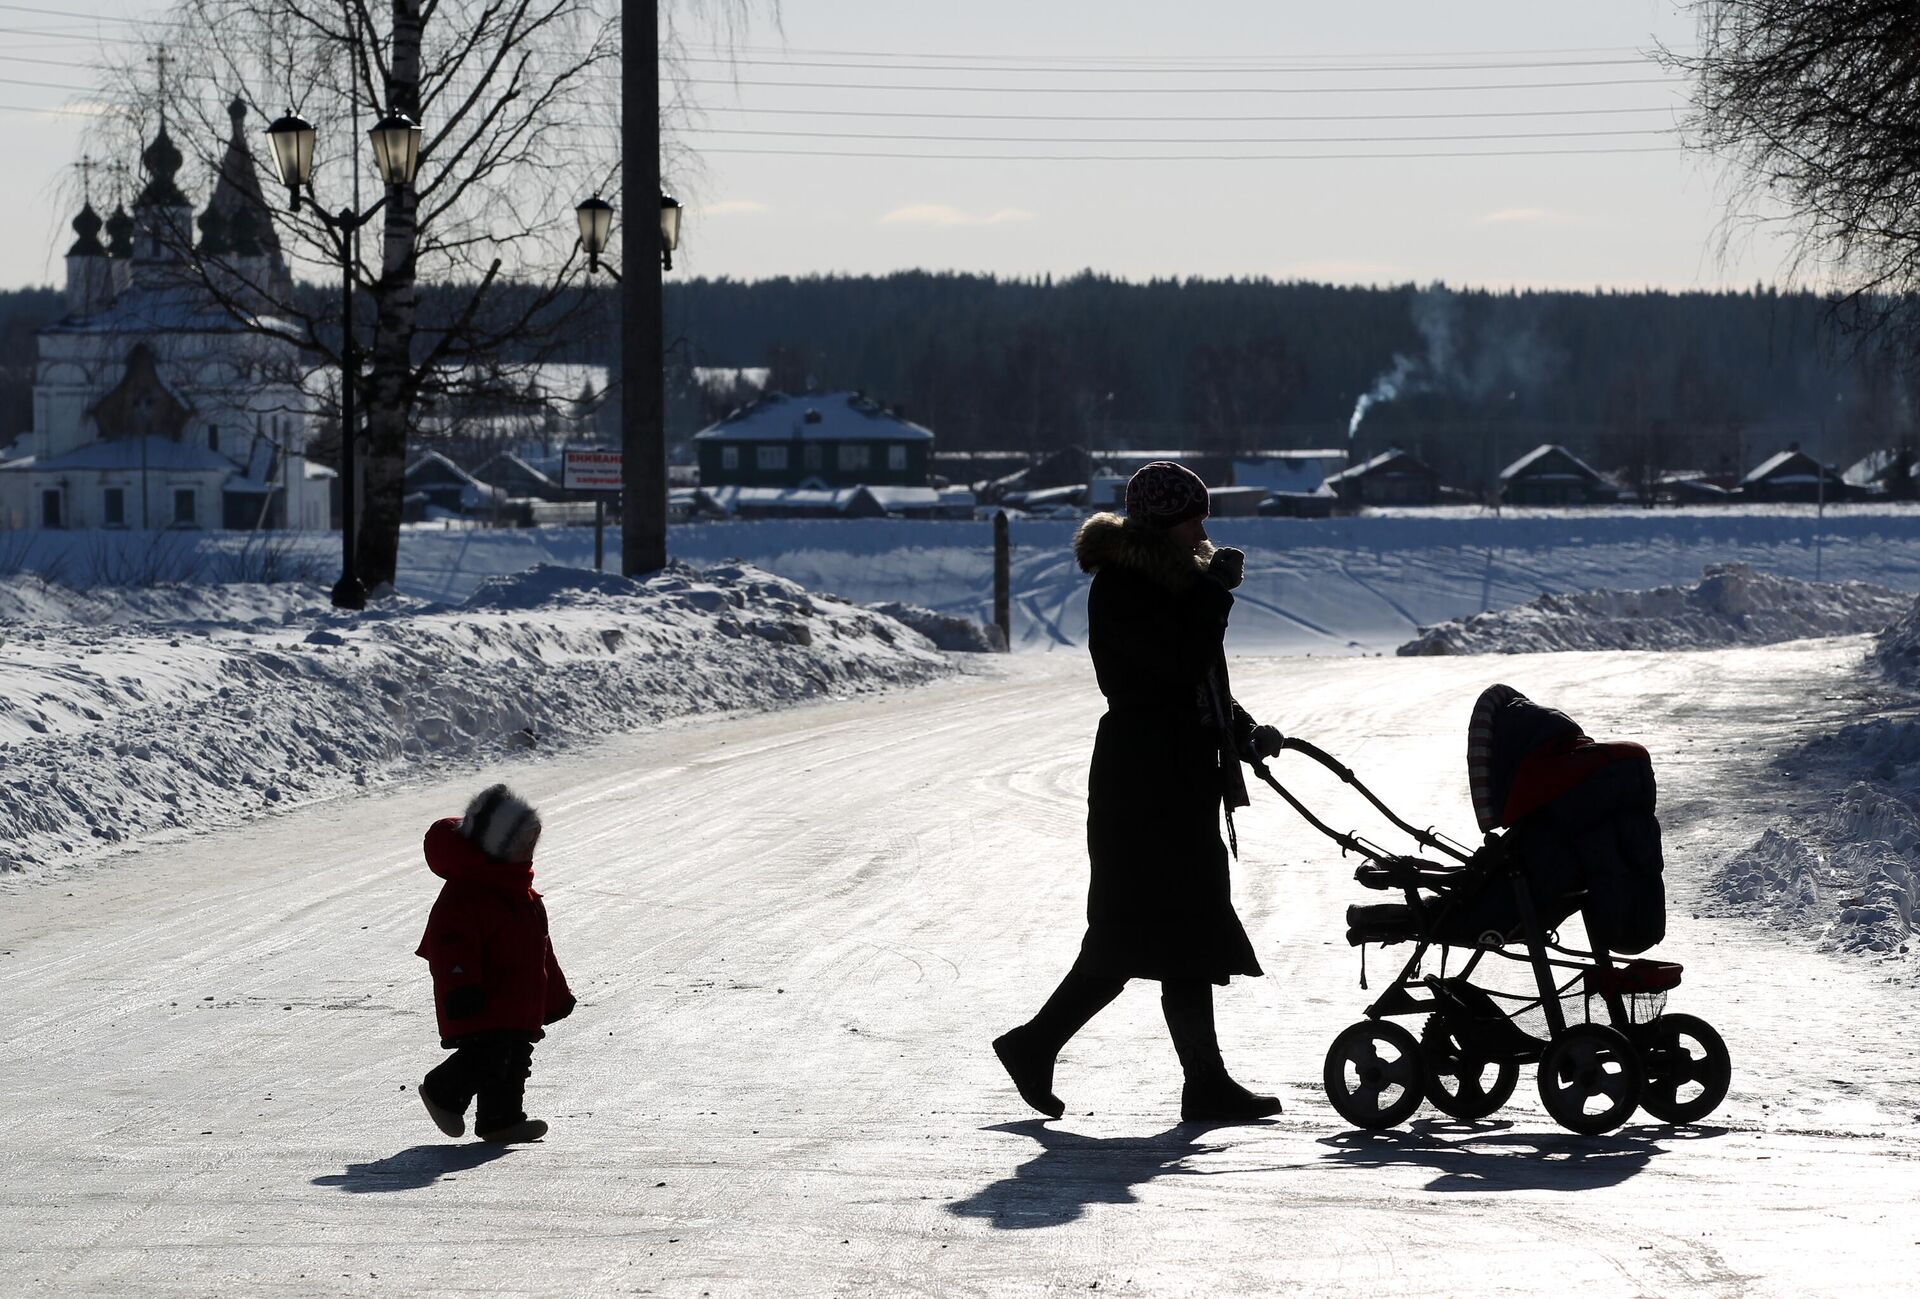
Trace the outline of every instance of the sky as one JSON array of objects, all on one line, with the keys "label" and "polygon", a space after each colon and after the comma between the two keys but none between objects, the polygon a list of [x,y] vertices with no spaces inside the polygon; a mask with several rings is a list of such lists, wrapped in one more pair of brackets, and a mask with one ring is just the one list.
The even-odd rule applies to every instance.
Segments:
[{"label": "sky", "polygon": [[[691,116],[681,140],[696,160],[671,180],[688,208],[676,274],[737,277],[928,268],[1032,276],[1091,269],[1127,278],[1257,276],[1371,283],[1701,289],[1780,279],[1785,248],[1772,237],[1725,240],[1724,174],[1717,162],[1679,147],[1686,86],[1644,57],[1657,40],[1691,49],[1692,17],[1667,0],[1621,0],[1579,5],[1506,0],[1379,0],[1343,5],[1281,1],[979,0],[964,6],[882,0],[788,0],[722,45],[695,18],[686,27]],[[12,125],[2,156],[20,201],[0,208],[0,286],[55,282],[61,273],[83,117],[33,111],[84,102],[93,64],[165,9],[151,0],[0,1],[0,116]]]}]

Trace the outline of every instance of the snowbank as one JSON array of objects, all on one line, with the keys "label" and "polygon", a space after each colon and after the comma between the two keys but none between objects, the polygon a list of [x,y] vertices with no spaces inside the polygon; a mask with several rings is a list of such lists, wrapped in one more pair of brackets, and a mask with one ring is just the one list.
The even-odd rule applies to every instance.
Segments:
[{"label": "snowbank", "polygon": [[1564,650],[1686,650],[1771,643],[1813,637],[1859,634],[1877,630],[1914,604],[1913,597],[1865,582],[1812,582],[1758,572],[1748,564],[1710,564],[1698,583],[1686,587],[1664,586],[1649,590],[1601,590],[1584,593],[1544,595],[1518,608],[1476,614],[1429,628],[1396,650],[1401,656],[1534,652]]},{"label": "snowbank", "polygon": [[1920,687],[1920,600],[1910,603],[1902,615],[1885,628],[1877,639],[1872,652],[1874,659],[1886,675],[1903,686]]},{"label": "snowbank", "polygon": [[1913,797],[1882,785],[1863,781],[1850,784],[1824,811],[1767,829],[1753,846],[1720,869],[1709,882],[1713,893],[1730,907],[1785,928],[1815,933],[1826,950],[1879,955],[1905,955],[1911,951],[1916,883],[1920,881],[1920,806]]},{"label": "snowbank", "polygon": [[1005,639],[997,625],[980,623],[970,618],[944,614],[918,606],[893,601],[870,606],[876,611],[906,624],[927,637],[939,648],[946,651],[977,653],[1007,650]]},{"label": "snowbank", "polygon": [[1829,734],[1813,735],[1773,763],[1781,780],[1793,782],[1809,805],[1766,829],[1757,842],[1714,874],[1709,886],[1728,910],[1756,913],[1777,926],[1811,936],[1829,950],[1905,957],[1913,950],[1916,888],[1920,888],[1920,717],[1908,688],[1920,686],[1920,603],[1910,602],[1876,639],[1866,670],[1876,667],[1897,685],[1891,697],[1883,685],[1863,691],[1867,714]]},{"label": "snowbank", "polygon": [[644,583],[549,565],[486,581],[461,605],[427,605],[397,597],[359,615],[334,611],[314,588],[255,586],[74,595],[6,583],[0,596],[35,619],[8,624],[0,679],[0,872],[85,860],[153,836],[239,822],[264,812],[442,763],[520,747],[551,746],[700,712],[763,707],[922,681],[953,666],[926,638],[895,620],[744,565],[699,570],[678,564]]}]

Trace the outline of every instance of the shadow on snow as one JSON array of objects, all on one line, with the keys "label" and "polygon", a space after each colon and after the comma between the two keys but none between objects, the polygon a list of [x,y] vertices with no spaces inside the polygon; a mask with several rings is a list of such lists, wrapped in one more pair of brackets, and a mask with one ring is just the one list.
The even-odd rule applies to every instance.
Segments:
[{"label": "shadow on snow", "polygon": [[1725,1134],[1726,1129],[1713,1127],[1640,1126],[1593,1138],[1562,1132],[1517,1132],[1510,1122],[1498,1120],[1465,1121],[1422,1119],[1403,1130],[1354,1131],[1319,1139],[1330,1150],[1323,1158],[1339,1164],[1363,1168],[1414,1166],[1431,1168],[1438,1174],[1424,1189],[1447,1192],[1499,1192],[1519,1190],[1580,1191],[1616,1185],[1640,1172],[1667,1149],[1659,1142],[1707,1139]]},{"label": "shadow on snow", "polygon": [[[1426,1167],[1438,1174],[1424,1188],[1429,1191],[1493,1193],[1522,1190],[1575,1192],[1617,1185],[1645,1169],[1671,1143],[1722,1137],[1727,1128],[1647,1125],[1593,1138],[1562,1132],[1519,1132],[1507,1121],[1464,1122],[1423,1119],[1402,1130],[1352,1131],[1319,1139],[1325,1161],[1357,1168]],[[1090,1205],[1135,1203],[1137,1188],[1162,1176],[1205,1176],[1288,1171],[1289,1165],[1204,1169],[1188,1165],[1189,1158],[1230,1150],[1229,1144],[1204,1144],[1201,1139],[1218,1125],[1183,1123],[1148,1137],[1094,1138],[1052,1128],[1043,1119],[991,1125],[983,1130],[1032,1138],[1043,1148],[1006,1177],[944,1207],[952,1215],[986,1220],[995,1229],[1018,1230],[1061,1226],[1081,1219]]]},{"label": "shadow on snow", "polygon": [[348,1164],[344,1173],[312,1178],[312,1185],[336,1188],[349,1193],[389,1192],[421,1189],[431,1185],[444,1175],[466,1171],[495,1160],[510,1152],[507,1146],[476,1142],[465,1144],[441,1144],[416,1146],[383,1158],[364,1163]]},{"label": "shadow on snow", "polygon": [[1042,1146],[1041,1152],[1015,1169],[1009,1176],[945,1207],[956,1216],[985,1219],[996,1229],[1015,1230],[1060,1226],[1080,1219],[1090,1204],[1122,1204],[1136,1202],[1135,1188],[1164,1175],[1218,1175],[1185,1165],[1190,1156],[1214,1153],[1229,1147],[1198,1142],[1216,1125],[1183,1122],[1162,1133],[1144,1137],[1093,1138],[1051,1128],[1044,1119],[1032,1119],[988,1126],[982,1130],[1030,1137]]}]

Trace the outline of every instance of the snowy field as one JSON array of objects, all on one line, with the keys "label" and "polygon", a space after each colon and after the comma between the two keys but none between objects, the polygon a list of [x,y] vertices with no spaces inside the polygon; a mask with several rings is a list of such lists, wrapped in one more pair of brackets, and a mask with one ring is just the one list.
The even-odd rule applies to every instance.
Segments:
[{"label": "snowy field", "polygon": [[[483,771],[356,793],[10,893],[0,908],[0,994],[9,1008],[0,1293],[26,1295],[1305,1295],[1890,1296],[1920,1277],[1919,1003],[1898,966],[1824,954],[1712,907],[1712,875],[1794,802],[1773,758],[1856,715],[1865,639],[1855,638],[1686,654],[1609,652],[1515,657],[1239,660],[1236,690],[1258,715],[1326,745],[1417,821],[1468,832],[1463,734],[1474,693],[1496,678],[1653,750],[1669,834],[1670,931],[1658,954],[1688,966],[1673,1004],[1718,1025],[1736,1063],[1731,1097],[1706,1126],[1679,1130],[1638,1122],[1607,1138],[1576,1138],[1551,1126],[1525,1078],[1510,1108],[1478,1125],[1420,1117],[1399,1133],[1349,1133],[1317,1086],[1325,1046],[1367,1001],[1341,934],[1353,867],[1268,794],[1242,820],[1236,897],[1269,975],[1221,994],[1221,1036],[1236,1073],[1280,1090],[1288,1110],[1278,1122],[1212,1129],[1176,1123],[1178,1072],[1149,989],[1133,989],[1070,1047],[1058,1076],[1069,1117],[1051,1125],[1022,1110],[985,1043],[1031,1011],[1071,958],[1082,922],[1084,761],[1099,703],[1081,655],[1020,655],[914,690],[656,730],[557,755],[494,757]],[[410,1091],[437,1056],[424,964],[411,955],[437,884],[419,860],[420,831],[494,776],[516,780],[549,814],[539,876],[581,1009],[537,1049],[529,1107],[555,1124],[543,1144],[504,1150],[442,1139]],[[1339,825],[1379,827],[1332,779],[1283,764],[1281,774]]]},{"label": "snowy field", "polygon": [[[1348,519],[1219,519],[1210,525],[1216,541],[1245,548],[1250,558],[1233,625],[1241,653],[1390,653],[1427,625],[1526,603],[1545,593],[1688,585],[1711,563],[1741,562],[1777,576],[1872,582],[1904,592],[1920,592],[1920,509],[1877,506],[1814,507],[1776,506],[1701,510],[1580,510],[1394,512]],[[899,600],[984,621],[991,616],[991,525],[984,523],[864,520],[713,523],[675,527],[668,541],[673,556],[703,567],[739,559],[806,586],[865,604]],[[205,581],[301,570],[330,581],[338,572],[338,538],[304,537],[290,552],[250,544],[246,534],[164,534],[156,547],[130,534],[0,534],[0,571],[53,571],[70,586],[129,583],[144,570],[189,569]],[[419,527],[403,534],[399,587],[416,600],[458,602],[489,577],[517,573],[541,563],[592,567],[592,529],[471,530]],[[1012,526],[1015,648],[1054,648],[1084,640],[1084,579],[1070,559],[1071,522],[1016,521]],[[605,543],[610,564],[618,568],[618,529]]]}]

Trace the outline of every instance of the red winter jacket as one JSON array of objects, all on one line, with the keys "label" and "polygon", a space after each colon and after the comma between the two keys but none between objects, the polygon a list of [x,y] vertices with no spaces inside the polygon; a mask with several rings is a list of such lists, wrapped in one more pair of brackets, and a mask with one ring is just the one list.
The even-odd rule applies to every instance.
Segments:
[{"label": "red winter jacket", "polygon": [[[443,1046],[454,1046],[471,1035],[500,1032],[523,1033],[534,1042],[544,1036],[543,1025],[569,1014],[575,1002],[551,947],[545,906],[532,885],[532,865],[494,861],[460,833],[459,819],[438,820],[425,835],[424,850],[428,868],[446,881],[432,909],[417,955],[429,961]],[[458,1019],[449,1013],[450,998],[458,1010],[477,987],[482,997],[478,1011]]]}]

